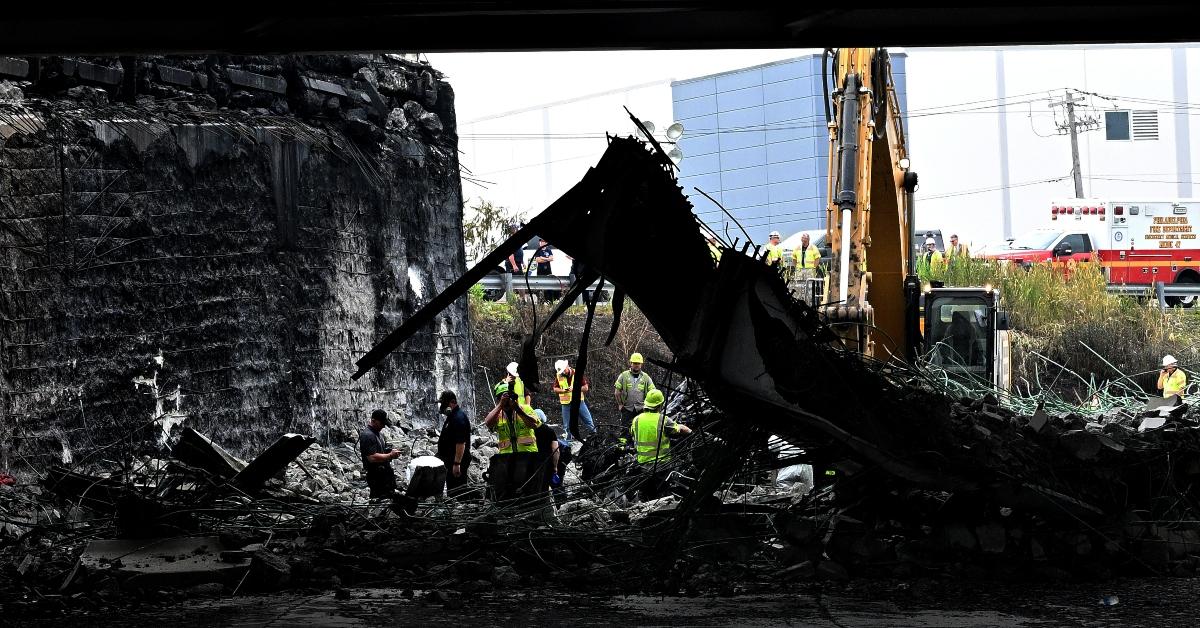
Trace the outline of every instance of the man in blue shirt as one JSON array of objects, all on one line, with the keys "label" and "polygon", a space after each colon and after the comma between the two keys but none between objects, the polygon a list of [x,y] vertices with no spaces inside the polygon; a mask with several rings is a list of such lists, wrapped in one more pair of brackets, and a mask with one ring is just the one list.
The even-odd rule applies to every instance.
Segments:
[{"label": "man in blue shirt", "polygon": [[447,468],[446,481],[447,495],[453,497],[463,492],[468,482],[468,469],[471,461],[470,450],[471,426],[468,418],[459,406],[454,392],[448,390],[441,393],[439,400],[439,412],[446,417],[437,444],[437,457],[443,461]]}]

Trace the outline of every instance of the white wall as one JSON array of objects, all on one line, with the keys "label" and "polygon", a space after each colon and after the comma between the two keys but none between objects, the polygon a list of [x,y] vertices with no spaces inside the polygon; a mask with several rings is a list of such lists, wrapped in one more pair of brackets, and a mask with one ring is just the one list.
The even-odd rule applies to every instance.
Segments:
[{"label": "white wall", "polygon": [[[1085,196],[1127,195],[1172,196],[1194,193],[1191,185],[1181,185],[1180,155],[1176,150],[1176,123],[1190,112],[1176,110],[1178,75],[1171,46],[1062,46],[997,49],[909,49],[908,74],[912,163],[920,176],[916,222],[919,227],[955,232],[975,247],[1004,237],[1004,206],[1011,210],[1010,232],[1015,235],[1041,224],[1049,214],[1049,199],[1074,196],[1069,136],[1056,134],[1055,120],[1066,120],[1062,108],[1048,108],[1068,87],[1115,97],[1115,101],[1090,96],[1078,114],[1103,116],[1104,109],[1158,109],[1159,139],[1155,141],[1106,141],[1103,127],[1080,134],[1080,157]],[[1187,49],[1187,70],[1200,69],[1200,49]],[[1200,79],[1187,80],[1187,100],[1200,95]],[[1200,156],[1200,136],[1189,127],[1191,154]],[[1130,98],[1161,100],[1161,104],[1139,103]],[[1059,176],[1062,181],[1035,183]]]},{"label": "white wall", "polygon": [[606,133],[631,135],[636,129],[625,112],[626,107],[640,118],[654,122],[660,132],[672,122],[670,80],[652,83],[496,115],[475,121],[459,122],[461,160],[464,166],[463,193],[469,206],[483,199],[533,217],[580,180],[589,168],[596,164],[607,147]]}]

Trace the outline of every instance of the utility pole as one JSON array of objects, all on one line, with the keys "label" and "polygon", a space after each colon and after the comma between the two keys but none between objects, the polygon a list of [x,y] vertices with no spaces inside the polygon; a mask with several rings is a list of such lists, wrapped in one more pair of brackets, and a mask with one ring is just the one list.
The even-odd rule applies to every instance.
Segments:
[{"label": "utility pole", "polygon": [[1059,134],[1069,134],[1071,143],[1072,161],[1072,171],[1076,198],[1084,198],[1078,145],[1078,133],[1081,126],[1086,130],[1091,130],[1099,127],[1099,119],[1095,117],[1089,117],[1082,120],[1076,120],[1075,105],[1083,103],[1085,99],[1067,88],[1063,100],[1048,104],[1050,108],[1062,106],[1066,112],[1066,123],[1057,125]]}]

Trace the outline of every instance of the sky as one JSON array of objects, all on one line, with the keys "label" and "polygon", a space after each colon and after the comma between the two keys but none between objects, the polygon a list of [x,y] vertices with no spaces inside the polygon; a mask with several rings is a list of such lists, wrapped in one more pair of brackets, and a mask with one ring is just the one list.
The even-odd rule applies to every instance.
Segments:
[{"label": "sky", "polygon": [[721,50],[465,53],[429,53],[424,55],[434,68],[442,72],[455,91],[457,118],[460,125],[496,114],[648,82],[667,79],[682,80],[799,56],[815,51],[808,49],[776,49],[772,50]]}]

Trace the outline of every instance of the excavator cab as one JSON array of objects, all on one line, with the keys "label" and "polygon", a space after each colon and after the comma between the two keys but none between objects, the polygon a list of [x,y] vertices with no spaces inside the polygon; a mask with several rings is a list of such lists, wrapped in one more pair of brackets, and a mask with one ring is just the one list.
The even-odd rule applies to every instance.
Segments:
[{"label": "excavator cab", "polygon": [[989,383],[1002,390],[1009,388],[1009,339],[1007,315],[999,307],[999,292],[991,287],[972,288],[931,288],[922,295],[922,320],[920,358],[959,379],[981,383]]}]

